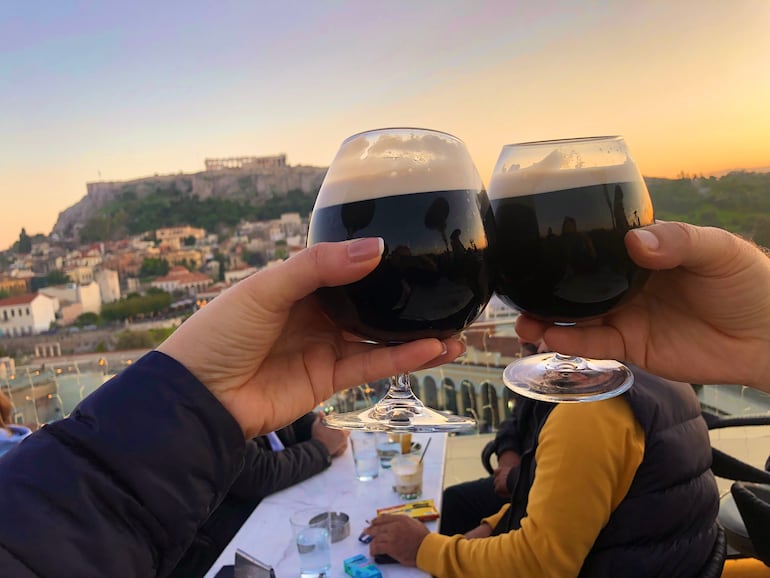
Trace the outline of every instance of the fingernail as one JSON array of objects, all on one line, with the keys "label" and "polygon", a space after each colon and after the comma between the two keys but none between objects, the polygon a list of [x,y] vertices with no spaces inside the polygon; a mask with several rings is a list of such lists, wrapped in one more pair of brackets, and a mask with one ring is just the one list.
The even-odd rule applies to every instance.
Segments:
[{"label": "fingernail", "polygon": [[384,242],[382,238],[376,237],[374,238],[367,238],[357,239],[351,242],[348,246],[348,256],[352,262],[360,262],[370,260],[381,255],[384,249]]},{"label": "fingernail", "polygon": [[654,234],[649,231],[642,229],[637,229],[632,231],[642,245],[649,251],[654,251],[658,250],[660,244],[658,238]]},{"label": "fingernail", "polygon": [[441,341],[442,351],[440,355],[442,356],[448,353],[448,348],[447,344],[443,341]]}]

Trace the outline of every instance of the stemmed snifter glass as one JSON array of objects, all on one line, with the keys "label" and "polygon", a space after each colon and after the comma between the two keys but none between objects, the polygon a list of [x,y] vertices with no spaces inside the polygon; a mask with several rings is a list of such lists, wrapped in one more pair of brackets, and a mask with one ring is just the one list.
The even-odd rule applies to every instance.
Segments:
[{"label": "stemmed snifter glass", "polygon": [[[386,128],[359,133],[344,140],[328,170],[313,209],[308,232],[308,245],[366,237],[382,237],[385,245],[382,258],[376,269],[360,281],[341,287],[320,288],[316,293],[327,315],[344,331],[374,343],[397,344],[430,337],[442,339],[458,334],[476,319],[492,295],[488,235],[493,220],[483,183],[463,142],[451,135],[433,130],[410,128]],[[408,373],[392,377],[389,392],[370,409],[326,415],[326,422],[330,427],[376,431],[454,431],[476,427],[472,418],[441,413],[424,406],[412,391]]]},{"label": "stemmed snifter glass", "polygon": [[[640,289],[648,277],[648,272],[635,265],[627,254],[623,240],[627,230],[654,223],[653,206],[644,181],[621,136],[607,136],[522,143],[504,146],[494,169],[488,192],[496,224],[496,242],[493,248],[496,293],[509,305],[539,319],[565,325],[602,316],[620,306]],[[618,361],[585,359],[557,354],[534,355],[517,360],[504,370],[503,378],[506,386],[524,396],[555,402],[592,401],[612,397],[625,391],[633,384],[633,373]]]}]

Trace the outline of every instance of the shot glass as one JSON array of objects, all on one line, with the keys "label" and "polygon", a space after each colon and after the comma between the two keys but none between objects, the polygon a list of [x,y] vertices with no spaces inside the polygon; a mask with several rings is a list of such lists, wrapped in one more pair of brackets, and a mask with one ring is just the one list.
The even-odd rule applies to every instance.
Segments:
[{"label": "shot glass", "polygon": [[423,464],[420,460],[420,456],[413,454],[395,456],[391,461],[391,467],[394,477],[394,488],[400,498],[408,500],[419,498],[422,494],[423,468]]},{"label": "shot glass", "polygon": [[328,576],[331,568],[331,515],[328,510],[317,508],[308,508],[297,511],[290,516],[290,521],[299,555],[300,573],[300,578],[316,578]]},{"label": "shot glass", "polygon": [[384,469],[390,468],[392,458],[400,453],[402,453],[400,441],[395,438],[401,434],[394,434],[390,432],[378,432],[374,435],[376,436],[377,452],[380,462],[380,466]]},{"label": "shot glass", "polygon": [[378,477],[380,464],[380,459],[377,452],[376,437],[375,433],[370,432],[352,431],[350,439],[355,466],[356,476],[361,481],[370,481]]}]

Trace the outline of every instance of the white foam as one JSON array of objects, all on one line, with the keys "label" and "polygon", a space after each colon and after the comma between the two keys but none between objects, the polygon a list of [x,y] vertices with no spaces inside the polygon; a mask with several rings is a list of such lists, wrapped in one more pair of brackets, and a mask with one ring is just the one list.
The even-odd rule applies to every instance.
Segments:
[{"label": "white foam", "polygon": [[449,135],[427,131],[403,129],[400,133],[382,132],[365,133],[352,137],[343,143],[327,173],[315,204],[316,209],[345,203],[396,195],[447,190],[470,189],[483,189],[483,184],[468,152],[462,142]]},{"label": "white foam", "polygon": [[538,162],[523,168],[515,164],[508,166],[497,166],[490,182],[488,190],[488,196],[490,200],[502,199],[601,184],[609,184],[619,182],[641,182],[642,178],[636,165],[630,157],[626,157],[624,162],[608,166],[582,166],[580,160],[573,155],[569,156],[557,149]]}]

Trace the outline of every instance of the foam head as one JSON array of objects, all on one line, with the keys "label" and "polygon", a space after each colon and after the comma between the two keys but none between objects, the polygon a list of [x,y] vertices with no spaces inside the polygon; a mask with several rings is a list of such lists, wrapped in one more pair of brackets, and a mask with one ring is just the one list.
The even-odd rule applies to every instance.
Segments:
[{"label": "foam head", "polygon": [[344,141],[326,175],[316,202],[316,208],[396,195],[447,190],[479,190],[483,188],[481,179],[464,144],[457,138],[445,133],[424,129],[397,128],[369,131],[352,136]]},{"label": "foam head", "polygon": [[493,200],[582,187],[599,184],[641,181],[642,177],[635,163],[629,154],[621,137],[609,137],[528,143],[504,146],[489,184],[488,197]]}]

